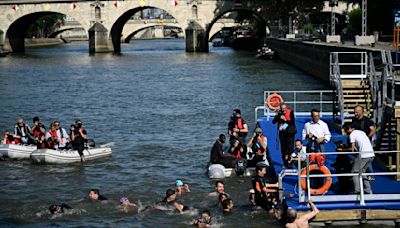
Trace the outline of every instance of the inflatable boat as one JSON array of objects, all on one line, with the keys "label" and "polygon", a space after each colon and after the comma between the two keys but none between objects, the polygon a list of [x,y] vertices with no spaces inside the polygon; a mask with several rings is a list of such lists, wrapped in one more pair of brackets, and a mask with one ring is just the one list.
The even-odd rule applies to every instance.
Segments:
[{"label": "inflatable boat", "polygon": [[26,145],[6,144],[1,144],[0,147],[0,156],[3,157],[7,157],[13,159],[29,159],[31,154],[35,149],[36,151],[36,146],[32,145]]},{"label": "inflatable boat", "polygon": [[[65,164],[72,163],[81,162],[81,159],[77,151],[78,150],[65,150],[43,149],[38,149],[33,151],[30,157],[32,162],[36,163],[59,164]],[[110,144],[104,144],[99,147],[95,148],[88,148],[83,151],[84,156],[86,160],[93,160],[111,156],[112,152]]]},{"label": "inflatable boat", "polygon": [[[239,176],[236,172],[235,168],[225,168],[223,165],[219,164],[210,164],[208,168],[208,172],[209,178],[214,179],[219,179],[227,177]],[[246,168],[245,172],[242,174],[240,176],[253,176],[255,168],[253,167],[248,167],[250,168]]]}]

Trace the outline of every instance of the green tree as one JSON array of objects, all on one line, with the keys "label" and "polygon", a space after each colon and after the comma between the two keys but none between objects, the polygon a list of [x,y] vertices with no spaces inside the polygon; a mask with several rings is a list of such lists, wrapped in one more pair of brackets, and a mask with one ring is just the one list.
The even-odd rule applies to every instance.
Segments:
[{"label": "green tree", "polygon": [[50,14],[52,15],[47,15],[39,18],[34,22],[31,25],[28,29],[26,35],[26,37],[38,37],[36,38],[43,37],[47,37],[53,33],[59,26],[61,26],[64,21],[65,15],[61,14]]},{"label": "green tree", "polygon": [[353,9],[350,13],[349,11],[349,27],[352,33],[355,34],[361,34],[362,18],[362,10],[359,8],[355,8],[357,9]]}]

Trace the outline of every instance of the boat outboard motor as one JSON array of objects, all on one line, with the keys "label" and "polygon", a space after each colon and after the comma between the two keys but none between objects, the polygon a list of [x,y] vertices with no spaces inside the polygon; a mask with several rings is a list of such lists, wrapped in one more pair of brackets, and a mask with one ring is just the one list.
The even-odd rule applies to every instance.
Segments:
[{"label": "boat outboard motor", "polygon": [[92,139],[88,139],[86,143],[85,141],[85,148],[94,148],[95,146],[95,141]]},{"label": "boat outboard motor", "polygon": [[243,159],[238,159],[235,163],[235,171],[237,176],[243,175],[245,173],[247,166],[247,160],[242,158]]},{"label": "boat outboard motor", "polygon": [[223,165],[219,164],[213,164],[209,166],[209,177],[212,178],[221,179],[225,177],[224,171],[225,167]]}]

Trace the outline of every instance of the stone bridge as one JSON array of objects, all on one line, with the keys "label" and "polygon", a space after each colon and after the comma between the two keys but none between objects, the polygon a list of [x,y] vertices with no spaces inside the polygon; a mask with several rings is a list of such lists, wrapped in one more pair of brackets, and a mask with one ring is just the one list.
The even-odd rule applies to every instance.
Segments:
[{"label": "stone bridge", "polygon": [[151,8],[157,8],[162,9],[175,19],[174,25],[183,29],[186,41],[186,50],[190,52],[200,51],[208,51],[208,42],[210,35],[217,29],[212,29],[216,23],[221,17],[229,12],[238,11],[245,11],[255,15],[266,23],[264,17],[252,9],[257,8],[253,1],[235,0],[133,0],[118,1],[116,0],[106,1],[98,1],[77,0],[73,2],[66,0],[2,0],[0,3],[0,48],[4,49],[5,43],[9,43],[10,51],[19,52],[23,52],[25,48],[24,43],[26,32],[30,25],[40,17],[57,13],[63,14],[73,18],[88,32],[89,40],[89,52],[121,52],[121,38],[123,34],[124,27],[134,14],[144,9]]},{"label": "stone bridge", "polygon": [[[122,42],[128,43],[131,38],[139,32],[145,29],[153,27],[163,27],[176,28],[180,28],[178,24],[175,19],[131,19],[125,24],[122,32],[121,41]],[[226,27],[233,27],[239,24],[233,19],[219,19],[213,26],[209,34],[209,41],[221,30]],[[67,21],[52,34],[49,36],[52,38],[58,35],[62,35],[62,33],[71,30],[84,29],[79,22],[74,20],[75,21]],[[80,35],[87,36],[87,32],[82,32],[84,33]]]}]

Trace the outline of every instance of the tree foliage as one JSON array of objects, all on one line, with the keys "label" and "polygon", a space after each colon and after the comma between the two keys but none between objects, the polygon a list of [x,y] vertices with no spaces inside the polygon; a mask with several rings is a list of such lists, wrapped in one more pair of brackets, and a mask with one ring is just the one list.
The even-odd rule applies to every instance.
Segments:
[{"label": "tree foliage", "polygon": [[37,37],[35,38],[43,37],[47,37],[52,34],[55,30],[57,28],[63,24],[65,16],[62,14],[51,14],[53,15],[49,15],[41,17],[31,24],[31,25],[28,29],[26,35],[26,37]]}]

